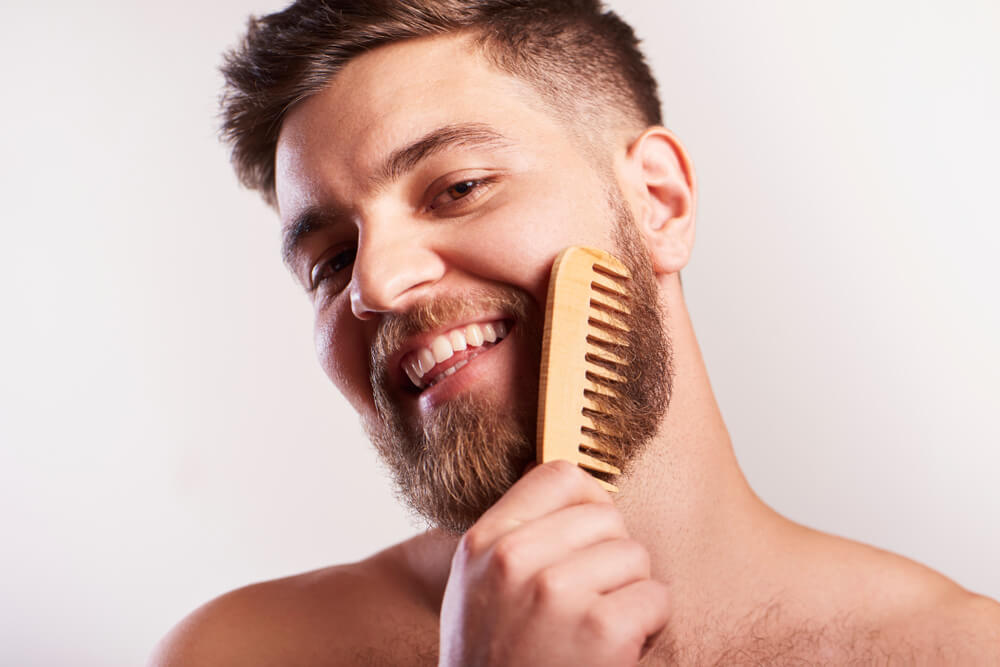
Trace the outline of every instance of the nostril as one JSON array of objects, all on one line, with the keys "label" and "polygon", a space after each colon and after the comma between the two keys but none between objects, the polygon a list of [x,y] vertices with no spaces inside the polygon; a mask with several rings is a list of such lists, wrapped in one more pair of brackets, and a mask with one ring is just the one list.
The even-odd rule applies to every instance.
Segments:
[{"label": "nostril", "polygon": [[419,298],[424,289],[436,283],[445,273],[445,264],[437,252],[421,241],[405,233],[389,242],[372,243],[370,230],[366,238],[363,233],[354,263],[350,294],[353,313],[360,319],[371,319],[383,313],[402,311]]},{"label": "nostril", "polygon": [[357,319],[364,320],[372,319],[375,315],[375,310],[365,303],[361,290],[357,288],[356,283],[352,282],[350,289],[350,298],[352,311]]}]

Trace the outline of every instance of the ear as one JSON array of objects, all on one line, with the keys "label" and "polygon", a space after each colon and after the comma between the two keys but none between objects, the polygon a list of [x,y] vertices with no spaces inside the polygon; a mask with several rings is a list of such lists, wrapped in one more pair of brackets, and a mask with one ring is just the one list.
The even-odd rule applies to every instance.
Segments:
[{"label": "ear", "polygon": [[694,238],[694,219],[697,191],[694,173],[686,151],[674,135],[663,127],[650,127],[630,145],[626,154],[626,169],[634,204],[633,208],[640,233],[650,251],[654,269],[657,274],[677,273],[687,264],[693,248]]}]

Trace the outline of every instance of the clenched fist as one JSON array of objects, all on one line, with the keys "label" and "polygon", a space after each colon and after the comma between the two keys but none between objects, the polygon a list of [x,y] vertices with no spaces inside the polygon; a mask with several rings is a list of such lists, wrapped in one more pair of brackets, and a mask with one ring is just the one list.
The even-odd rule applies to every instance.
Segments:
[{"label": "clenched fist", "polygon": [[608,493],[574,464],[560,461],[540,465],[526,474],[462,537],[454,556],[441,610],[440,666],[516,666],[536,665],[609,666],[636,665],[647,639],[664,628],[668,617],[668,598],[665,585],[651,579],[649,557],[644,547],[629,537],[622,517]]}]

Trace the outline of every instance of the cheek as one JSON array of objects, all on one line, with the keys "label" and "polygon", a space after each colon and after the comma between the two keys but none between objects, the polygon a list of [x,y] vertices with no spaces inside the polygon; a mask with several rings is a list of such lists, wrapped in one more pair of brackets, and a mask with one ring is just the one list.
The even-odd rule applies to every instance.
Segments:
[{"label": "cheek", "polygon": [[527,291],[541,304],[545,301],[551,266],[558,253],[570,245],[588,245],[612,250],[611,221],[604,206],[588,193],[563,193],[554,196],[538,195],[524,197],[473,223],[465,235],[459,258],[475,258],[475,264],[463,268],[472,274],[519,286]]},{"label": "cheek", "polygon": [[365,324],[354,317],[346,300],[341,298],[342,303],[335,304],[328,309],[317,313],[314,329],[314,343],[318,359],[325,373],[358,412],[364,415],[374,409],[369,376],[369,350],[365,334]]}]

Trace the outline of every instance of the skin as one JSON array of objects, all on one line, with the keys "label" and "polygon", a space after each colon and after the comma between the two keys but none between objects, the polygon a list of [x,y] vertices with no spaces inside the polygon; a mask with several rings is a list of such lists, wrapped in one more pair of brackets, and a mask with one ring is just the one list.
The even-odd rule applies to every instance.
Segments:
[{"label": "skin", "polygon": [[[617,665],[646,664],[766,664],[770,663],[993,664],[1000,659],[1000,606],[907,559],[793,524],[763,504],[750,489],[737,464],[687,313],[679,278],[693,248],[696,183],[688,158],[678,140],[664,129],[622,124],[604,132],[613,172],[652,258],[674,354],[675,392],[659,432],[613,498],[572,465],[548,464],[531,469],[461,539],[431,530],[362,561],[235,590],[192,613],[160,643],[152,665],[354,664]],[[600,174],[573,133],[546,111],[530,87],[492,69],[455,36],[385,46],[356,59],[322,92],[294,109],[283,125],[277,152],[279,211],[286,227],[308,206],[336,207],[344,213],[339,226],[310,236],[290,268],[306,287],[313,264],[357,243],[357,258],[332,285],[314,293],[317,350],[323,368],[365,420],[374,418],[367,356],[381,318],[426,299],[497,285],[519,286],[543,308],[550,265],[561,248],[574,244],[612,247]],[[418,420],[455,395],[474,391],[490,401],[514,401],[518,375],[538,373],[524,364],[528,343],[514,331],[507,340],[441,384],[434,395],[395,394],[404,410]],[[506,147],[444,150],[383,189],[371,189],[369,177],[388,153],[439,126],[461,122],[486,123],[511,140]],[[450,200],[449,185],[485,175],[496,180],[470,200],[455,199],[453,208],[427,205]]]}]

